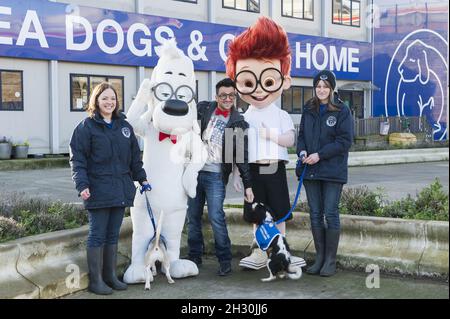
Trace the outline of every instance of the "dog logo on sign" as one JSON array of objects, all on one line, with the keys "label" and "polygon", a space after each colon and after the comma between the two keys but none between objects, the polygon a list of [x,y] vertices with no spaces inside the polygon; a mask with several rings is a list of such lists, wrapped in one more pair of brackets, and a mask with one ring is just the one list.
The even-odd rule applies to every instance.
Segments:
[{"label": "dog logo on sign", "polygon": [[448,43],[439,33],[428,29],[420,29],[412,32],[403,38],[392,56],[386,77],[384,95],[386,116],[425,116],[432,127],[433,140],[442,140],[446,138],[447,132],[445,98],[447,94],[446,90],[445,79],[448,69],[446,54]]},{"label": "dog logo on sign", "polygon": [[130,138],[131,134],[131,132],[129,128],[128,127],[124,127],[123,129],[122,127],[122,133],[126,138]]},{"label": "dog logo on sign", "polygon": [[337,120],[335,116],[329,116],[326,121],[327,126],[332,127],[336,125]]}]

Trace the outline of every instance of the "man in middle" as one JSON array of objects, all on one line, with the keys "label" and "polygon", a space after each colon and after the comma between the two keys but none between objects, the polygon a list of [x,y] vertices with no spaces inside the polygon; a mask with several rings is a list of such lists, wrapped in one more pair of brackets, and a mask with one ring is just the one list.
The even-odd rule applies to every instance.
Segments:
[{"label": "man in middle", "polygon": [[254,199],[248,162],[248,145],[246,132],[248,125],[244,118],[235,108],[236,95],[234,82],[228,77],[216,83],[216,100],[211,102],[203,101],[197,104],[198,119],[201,123],[201,137],[208,150],[208,159],[203,169],[199,172],[196,197],[188,200],[188,244],[189,254],[188,258],[198,265],[202,264],[202,258],[204,247],[202,229],[202,218],[205,201],[208,209],[208,215],[213,231],[215,243],[215,253],[220,265],[217,274],[222,277],[231,274],[231,243],[228,233],[223,205],[225,197],[225,191],[229,176],[233,169],[233,165],[236,165],[241,175],[245,190],[244,199],[251,204]]}]

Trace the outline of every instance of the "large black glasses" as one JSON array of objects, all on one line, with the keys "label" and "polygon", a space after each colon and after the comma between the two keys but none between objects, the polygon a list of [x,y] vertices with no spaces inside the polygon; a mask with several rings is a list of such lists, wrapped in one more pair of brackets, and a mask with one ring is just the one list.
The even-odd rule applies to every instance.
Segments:
[{"label": "large black glasses", "polygon": [[173,98],[173,97],[177,100],[184,101],[182,102],[190,103],[194,98],[195,94],[193,90],[189,86],[185,85],[180,86],[174,91],[173,87],[169,83],[161,82],[151,89],[153,90],[156,98],[161,101],[166,101]]},{"label": "large black glasses", "polygon": [[255,92],[259,84],[265,92],[272,93],[278,91],[282,86],[284,81],[284,77],[278,69],[274,68],[266,68],[261,72],[259,80],[254,72],[248,70],[244,70],[240,72],[236,75],[235,80],[236,89],[240,94],[247,95],[251,94]]},{"label": "large black glasses", "polygon": [[218,98],[223,101],[224,101],[228,98],[232,100],[234,100],[236,98],[236,94],[235,93],[231,93],[227,94],[225,93],[221,93],[223,94],[218,95]]}]

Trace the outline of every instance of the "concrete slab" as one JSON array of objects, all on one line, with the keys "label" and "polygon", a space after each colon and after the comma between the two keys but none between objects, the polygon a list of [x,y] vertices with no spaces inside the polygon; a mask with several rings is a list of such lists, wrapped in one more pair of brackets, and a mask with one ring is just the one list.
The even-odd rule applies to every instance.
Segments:
[{"label": "concrete slab", "polygon": [[[365,282],[370,281],[369,273],[354,272],[339,270],[335,276],[327,278],[305,274],[298,280],[279,280],[264,284],[260,279],[267,276],[267,269],[256,271],[245,271],[239,268],[237,258],[233,258],[233,271],[231,275],[226,277],[220,277],[216,275],[218,265],[215,257],[207,256],[200,268],[199,276],[176,280],[174,284],[168,284],[165,276],[157,275],[150,291],[144,291],[144,285],[130,285],[127,291],[115,291],[111,296],[100,296],[84,291],[63,297],[65,299],[173,299],[185,300],[185,302],[177,302],[180,308],[175,309],[171,308],[166,311],[173,313],[172,310],[181,314],[181,306],[198,299],[204,299],[228,302],[235,299],[259,299],[263,300],[284,299],[334,299],[338,298],[377,299],[447,299],[449,295],[448,283],[443,282],[390,276],[382,274],[379,278],[379,288],[368,288]],[[151,307],[161,305],[156,300]]]}]

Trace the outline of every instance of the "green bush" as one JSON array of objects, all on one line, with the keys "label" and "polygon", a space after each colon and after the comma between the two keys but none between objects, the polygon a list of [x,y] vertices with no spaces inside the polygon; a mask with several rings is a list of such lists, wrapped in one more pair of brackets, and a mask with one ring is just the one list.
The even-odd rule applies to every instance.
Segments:
[{"label": "green bush", "polygon": [[16,222],[14,219],[1,216],[0,217],[0,242],[5,241],[13,240],[21,237],[25,234],[24,227]]},{"label": "green bush", "polygon": [[[8,229],[0,233],[0,242],[1,242],[26,236],[79,227],[88,223],[88,218],[87,214],[83,208],[73,205],[60,202],[52,202],[47,200],[32,198],[27,198],[22,194],[15,193],[0,196],[0,216],[3,216],[3,221],[4,225]],[[17,223],[19,229],[15,228]],[[7,218],[8,222],[4,221]]]},{"label": "green bush", "polygon": [[449,221],[449,199],[448,194],[444,192],[443,187],[438,178],[436,178],[434,182],[427,187],[420,191],[414,200],[410,195],[405,199],[399,201],[395,201],[384,209],[391,214],[398,214],[400,210],[403,211],[401,218],[429,220],[436,220]]},{"label": "green bush", "polygon": [[374,192],[365,187],[347,188],[343,190],[340,205],[340,212],[344,214],[399,218],[412,219],[449,221],[449,199],[448,194],[444,192],[443,187],[437,177],[434,182],[419,192],[414,199],[410,194],[403,199],[390,202],[386,202],[382,190],[378,189]]},{"label": "green bush", "polygon": [[343,214],[348,214],[366,216],[375,216],[380,210],[382,206],[383,196],[382,192],[379,188],[376,192],[369,190],[367,186],[359,186],[361,187],[349,188],[345,188],[342,193],[340,205],[340,212]]}]

